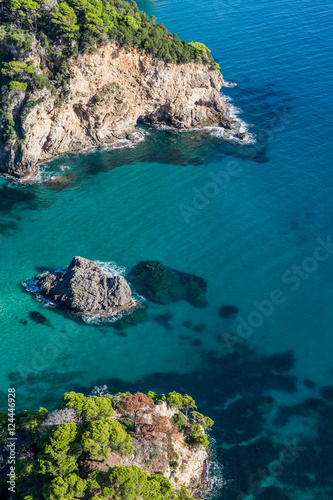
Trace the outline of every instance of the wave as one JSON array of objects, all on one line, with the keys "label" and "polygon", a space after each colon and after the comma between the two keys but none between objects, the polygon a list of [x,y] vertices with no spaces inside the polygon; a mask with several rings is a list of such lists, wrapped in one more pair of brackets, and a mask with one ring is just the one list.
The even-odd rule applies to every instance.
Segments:
[{"label": "wave", "polygon": [[[21,284],[28,292],[32,293],[36,296],[37,300],[47,306],[51,306],[56,307],[57,305],[56,303],[49,299],[45,298],[42,294],[40,289],[38,285],[38,279],[36,278],[32,278],[34,279],[29,279],[21,283]],[[56,272],[58,273],[65,274],[67,267],[63,267],[55,270],[56,271],[52,271],[52,273]],[[50,274],[50,271],[46,270],[39,274]]]},{"label": "wave", "polygon": [[101,268],[102,271],[112,278],[118,275],[124,276],[126,273],[126,268],[124,267],[118,266],[115,262],[111,261],[107,262],[96,260],[97,265]]},{"label": "wave", "polygon": [[228,81],[224,81],[224,82],[223,86],[227,88],[232,88],[237,86],[237,83],[229,82]]},{"label": "wave", "polygon": [[[236,122],[236,127],[233,131],[220,126],[210,126],[193,128],[189,130],[187,129],[180,129],[163,124],[153,126],[158,130],[175,131],[180,133],[197,132],[208,132],[211,136],[231,142],[233,142],[245,145],[255,143],[256,141],[255,135],[249,132],[249,125],[238,116],[242,113],[242,110],[236,107],[232,102],[232,98],[229,96],[220,92],[221,99],[222,99],[226,106],[227,111],[226,118]],[[224,81],[224,87],[231,88],[237,86],[237,83]],[[237,134],[242,134],[243,137],[237,137]]]},{"label": "wave", "polygon": [[[114,150],[126,148],[132,148],[140,143],[145,140],[145,136],[150,134],[148,131],[141,129],[137,129],[133,134],[133,139],[120,139],[115,142],[111,144],[104,144],[93,149],[96,151],[101,150],[105,151],[110,150]],[[92,148],[86,148],[89,149],[92,153]]]},{"label": "wave", "polygon": [[[223,100],[226,106],[227,110],[227,118],[236,122],[236,130],[229,130],[222,127],[216,126],[212,126],[204,127],[204,130],[207,130],[214,137],[232,142],[241,144],[246,145],[255,143],[256,139],[255,135],[249,132],[249,125],[243,120],[239,116],[243,111],[236,106],[235,106],[231,97],[220,92],[221,99]],[[229,85],[224,85],[231,87],[238,85],[229,83]],[[237,134],[242,134],[244,137],[237,137]]]},{"label": "wave", "polygon": [[42,303],[47,307],[55,307],[58,305],[52,301],[53,300],[48,299],[43,296],[39,287],[38,286],[38,280],[36,279],[32,279],[24,282],[22,282],[22,286],[29,292],[35,295],[38,302]]},{"label": "wave", "polygon": [[212,459],[209,466],[209,472],[210,488],[208,494],[206,498],[208,500],[216,497],[216,493],[224,488],[228,481],[224,477],[223,470],[223,466],[218,462]]},{"label": "wave", "polygon": [[82,318],[84,322],[90,325],[96,325],[108,323],[114,323],[126,315],[131,314],[132,310],[133,310],[137,307],[138,303],[132,296],[132,300],[131,305],[129,308],[124,311],[119,311],[112,313],[108,316],[105,316],[97,314],[94,315],[92,314],[83,315]]},{"label": "wave", "polygon": [[216,498],[217,492],[223,489],[227,483],[227,481],[224,476],[224,467],[219,462],[216,458],[216,453],[215,449],[217,441],[209,435],[209,440],[212,446],[213,454],[211,461],[209,463],[208,473],[209,477],[209,484],[210,484],[208,493],[206,497],[207,500],[212,500]]},{"label": "wave", "polygon": [[[101,151],[109,151],[127,148],[134,148],[140,143],[145,140],[145,136],[149,135],[149,131],[139,128],[141,129],[136,129],[132,136],[132,139],[119,139],[113,143],[110,144],[106,143],[96,146],[90,146],[77,152],[69,153],[65,153],[40,163],[38,163],[38,172],[23,180],[17,180],[16,184],[30,184],[43,183],[54,179],[55,178],[59,177],[59,172],[56,172],[49,169],[48,164],[61,157],[70,157],[80,156],[83,154],[88,154],[97,153]],[[62,165],[58,167],[61,172],[67,172],[70,170],[70,166],[66,165]]]}]

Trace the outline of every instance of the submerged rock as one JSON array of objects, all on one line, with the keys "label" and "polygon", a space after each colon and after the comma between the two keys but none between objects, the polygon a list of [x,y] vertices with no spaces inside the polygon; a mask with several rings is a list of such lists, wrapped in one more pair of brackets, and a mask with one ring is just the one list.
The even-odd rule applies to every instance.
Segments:
[{"label": "submerged rock", "polygon": [[313,381],[308,379],[304,379],[306,380],[303,380],[303,385],[308,389],[314,389],[316,387],[316,383]]},{"label": "submerged rock", "polygon": [[329,386],[321,387],[320,389],[320,393],[323,397],[329,401],[333,402],[333,385]]},{"label": "submerged rock", "polygon": [[111,325],[117,330],[121,331],[129,327],[138,325],[148,321],[147,307],[138,304],[136,308],[133,312],[124,314]]},{"label": "submerged rock", "polygon": [[29,318],[38,324],[42,324],[46,326],[51,327],[51,324],[49,320],[43,315],[37,311],[32,311],[30,312],[29,313]]},{"label": "submerged rock", "polygon": [[97,263],[81,257],[74,257],[68,267],[65,271],[56,271],[38,276],[38,286],[42,296],[69,310],[78,314],[96,314],[104,316],[108,316],[116,312],[128,309],[134,305],[131,294],[131,290],[127,282],[124,277],[120,276],[111,277],[100,269]]},{"label": "submerged rock", "polygon": [[202,333],[206,328],[207,325],[205,324],[199,324],[194,326],[193,325],[192,330],[198,333]]},{"label": "submerged rock", "polygon": [[46,187],[51,190],[56,191],[64,191],[70,189],[77,182],[78,178],[77,173],[75,172],[71,172],[66,175],[62,176],[54,176],[48,180],[45,184]]},{"label": "submerged rock", "polygon": [[185,300],[196,307],[204,307],[207,305],[206,292],[207,284],[203,278],[187,273],[175,270],[157,261],[142,261],[134,266],[127,277],[141,294],[151,301],[162,304],[167,304],[181,300]]},{"label": "submerged rock", "polygon": [[170,325],[170,322],[173,317],[170,313],[166,312],[161,314],[153,315],[153,320],[157,322],[159,324],[164,328],[169,331],[170,331],[174,328]]},{"label": "submerged rock", "polygon": [[226,306],[222,306],[219,311],[219,315],[220,317],[226,319],[235,316],[239,311],[239,310],[236,306],[230,305],[224,305]]}]

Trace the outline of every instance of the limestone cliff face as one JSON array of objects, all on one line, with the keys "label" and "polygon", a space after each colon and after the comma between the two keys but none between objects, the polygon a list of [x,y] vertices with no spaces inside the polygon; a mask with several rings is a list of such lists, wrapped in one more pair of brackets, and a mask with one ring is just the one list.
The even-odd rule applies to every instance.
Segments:
[{"label": "limestone cliff face", "polygon": [[[207,65],[191,63],[180,65],[166,63],[135,49],[128,52],[117,44],[111,44],[103,47],[93,54],[79,56],[68,62],[72,76],[69,84],[70,94],[62,103],[47,90],[35,91],[33,96],[27,97],[23,91],[16,94],[14,114],[23,114],[21,126],[21,148],[10,148],[3,152],[2,158],[3,172],[22,179],[37,173],[38,164],[60,155],[115,142],[120,139],[132,138],[135,126],[139,121],[154,125],[163,124],[181,129],[188,129],[210,125],[221,125],[232,133],[237,135],[236,123],[226,117],[226,107],[219,94],[223,79],[219,71],[213,70]],[[31,107],[32,100],[38,103]]]},{"label": "limestone cliff face", "polygon": [[[160,401],[155,407],[153,413],[143,413],[143,422],[148,425],[150,431],[148,435],[142,431],[132,436],[134,453],[128,457],[111,452],[103,462],[86,461],[87,472],[95,469],[106,471],[115,466],[138,466],[145,472],[149,474],[161,473],[170,480],[175,489],[185,486],[191,496],[197,498],[204,496],[209,489],[208,469],[211,453],[209,449],[205,449],[202,445],[197,446],[189,445],[184,434],[176,431],[171,421],[172,417],[180,411],[174,408],[169,408],[165,402]],[[120,420],[125,416],[120,413],[116,413],[113,418]]]}]

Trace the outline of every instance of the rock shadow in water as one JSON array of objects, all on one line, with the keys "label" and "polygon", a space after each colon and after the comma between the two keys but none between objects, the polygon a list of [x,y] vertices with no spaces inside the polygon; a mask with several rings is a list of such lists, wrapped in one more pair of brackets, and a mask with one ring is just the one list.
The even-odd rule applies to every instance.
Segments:
[{"label": "rock shadow in water", "polygon": [[29,318],[36,323],[44,325],[48,327],[52,327],[51,323],[44,315],[37,311],[33,311],[29,312]]},{"label": "rock shadow in water", "polygon": [[232,317],[236,315],[239,311],[238,307],[231,305],[224,305],[226,306],[222,306],[219,311],[219,316],[224,319],[227,319]]},{"label": "rock shadow in water", "polygon": [[133,284],[137,291],[151,301],[164,305],[182,300],[184,300],[196,307],[206,307],[207,303],[206,294],[207,284],[203,278],[187,273],[175,270],[157,261],[141,261],[131,269],[126,278]]}]

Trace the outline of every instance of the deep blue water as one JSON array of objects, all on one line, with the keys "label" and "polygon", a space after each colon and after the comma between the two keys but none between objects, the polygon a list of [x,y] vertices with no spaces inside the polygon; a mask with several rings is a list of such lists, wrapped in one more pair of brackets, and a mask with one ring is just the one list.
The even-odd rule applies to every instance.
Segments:
[{"label": "deep blue water", "polygon": [[[180,134],[147,129],[146,139],[134,148],[65,157],[47,165],[40,183],[23,187],[0,180],[1,243],[0,298],[1,344],[0,372],[4,409],[6,388],[12,384],[17,388],[19,409],[33,409],[42,404],[52,409],[66,390],[90,391],[95,384],[107,384],[112,392],[123,390],[187,391],[194,396],[201,411],[216,420],[211,435],[214,446],[213,486],[212,499],[303,499],[333,499],[331,442],[333,435],[332,249],[327,244],[332,234],[332,77],[332,3],[304,0],[246,1],[141,0],[138,6],[155,17],[183,39],[205,42],[219,63],[225,80],[238,85],[224,90],[256,136],[256,144],[241,146],[197,134]],[[37,302],[20,284],[43,270],[66,266],[74,255],[111,263],[126,272],[140,260],[156,259],[174,268],[201,276],[207,281],[208,306],[200,310],[183,301],[165,307],[147,302],[147,321],[121,330],[110,323],[90,324],[75,320]],[[54,174],[70,175],[67,189],[57,190],[44,180]],[[238,315],[221,319],[218,309],[225,304],[238,307]],[[28,314],[38,310],[48,321],[38,325]]]}]

